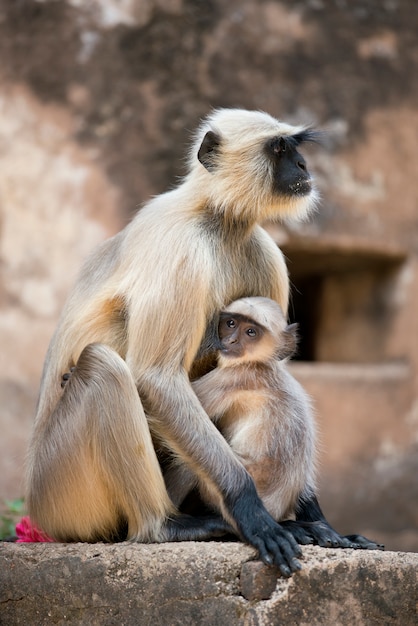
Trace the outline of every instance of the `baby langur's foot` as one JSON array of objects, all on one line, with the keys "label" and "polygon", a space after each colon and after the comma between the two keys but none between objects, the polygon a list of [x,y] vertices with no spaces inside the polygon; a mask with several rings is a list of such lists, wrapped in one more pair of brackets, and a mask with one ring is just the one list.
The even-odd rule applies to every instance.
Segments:
[{"label": "baby langur's foot", "polygon": [[328,548],[348,548],[355,549],[384,550],[384,546],[366,538],[360,535],[341,535],[330,526],[326,520],[318,520],[309,522],[301,521],[288,520],[281,523],[294,537],[297,542],[302,545],[313,544]]},{"label": "baby langur's foot", "polygon": [[71,377],[76,368],[75,369],[75,366],[71,367],[69,372],[64,373],[61,380],[61,387],[64,388],[66,384]]}]

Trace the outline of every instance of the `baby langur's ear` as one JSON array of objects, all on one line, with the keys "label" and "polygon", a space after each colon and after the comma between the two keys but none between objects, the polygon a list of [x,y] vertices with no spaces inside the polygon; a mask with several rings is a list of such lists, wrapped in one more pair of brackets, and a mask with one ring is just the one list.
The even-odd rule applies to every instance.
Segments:
[{"label": "baby langur's ear", "polygon": [[279,347],[279,359],[283,359],[285,358],[292,357],[295,353],[297,349],[298,341],[298,332],[299,325],[296,323],[292,323],[286,327],[282,335],[282,340]]},{"label": "baby langur's ear", "polygon": [[293,323],[286,326],[285,332],[286,332],[294,336],[297,341],[298,335],[297,330],[298,332],[299,324],[297,323]]},{"label": "baby langur's ear", "polygon": [[202,142],[198,152],[198,159],[203,166],[209,171],[215,170],[216,166],[218,151],[221,141],[221,139],[219,135],[212,131],[208,131],[205,136]]}]

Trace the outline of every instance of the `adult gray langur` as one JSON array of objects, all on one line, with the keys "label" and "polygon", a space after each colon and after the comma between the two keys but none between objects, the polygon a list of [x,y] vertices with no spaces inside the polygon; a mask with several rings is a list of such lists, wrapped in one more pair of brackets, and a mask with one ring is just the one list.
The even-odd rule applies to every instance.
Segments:
[{"label": "adult gray langur", "polygon": [[[242,539],[257,548],[265,563],[275,563],[285,576],[300,568],[300,549],[291,531],[277,523],[265,509],[249,473],[205,412],[190,385],[189,373],[209,326],[220,310],[239,297],[262,296],[276,300],[287,313],[289,282],[283,255],[259,224],[265,218],[302,218],[314,207],[316,195],[305,162],[297,147],[315,137],[310,129],[284,124],[265,113],[222,108],[208,117],[199,128],[190,156],[188,174],[178,187],[147,202],[125,229],[98,247],[85,264],[64,309],[48,351],[42,377],[38,406],[27,461],[27,506],[33,522],[57,541],[86,541],[126,539],[149,542],[204,538],[223,531],[231,525]],[[152,441],[151,434],[188,465],[219,497],[220,515],[201,520],[180,515],[169,498]],[[62,377],[71,370],[62,388]]]}]

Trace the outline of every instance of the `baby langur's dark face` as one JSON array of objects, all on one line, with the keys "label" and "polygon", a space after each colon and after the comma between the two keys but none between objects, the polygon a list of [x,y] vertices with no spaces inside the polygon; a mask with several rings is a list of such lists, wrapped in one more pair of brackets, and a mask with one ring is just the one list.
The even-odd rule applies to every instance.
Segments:
[{"label": "baby langur's dark face", "polygon": [[220,346],[223,355],[235,358],[243,357],[245,355],[249,355],[257,348],[265,333],[264,329],[252,320],[239,314],[221,313],[218,332],[219,332]]},{"label": "baby langur's dark face", "polygon": [[270,331],[250,318],[240,314],[225,312],[221,312],[218,330],[221,355],[230,359],[237,359],[241,361],[249,361],[265,362],[271,359],[283,359],[292,355],[296,349],[297,339],[297,325],[293,324],[285,327],[279,337],[275,337]]}]

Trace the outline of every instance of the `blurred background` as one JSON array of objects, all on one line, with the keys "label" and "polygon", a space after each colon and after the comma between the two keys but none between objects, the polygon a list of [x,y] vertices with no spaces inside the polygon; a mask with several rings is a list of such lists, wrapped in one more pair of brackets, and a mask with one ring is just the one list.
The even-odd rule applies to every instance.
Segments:
[{"label": "blurred background", "polygon": [[418,16],[416,0],[192,0],[0,0],[0,499],[16,499],[23,494],[23,465],[45,353],[64,301],[86,254],[98,243],[123,227],[144,201],[176,184],[183,172],[192,130],[214,106],[260,109],[289,122],[311,123],[329,132],[323,147],[308,148],[305,155],[323,196],[318,212],[302,225],[266,225],[287,256],[292,285],[291,317],[300,323],[302,340],[292,371],[314,398],[321,440],[319,475],[320,499],[328,519],[342,532],[362,532],[396,550],[418,550]]}]

